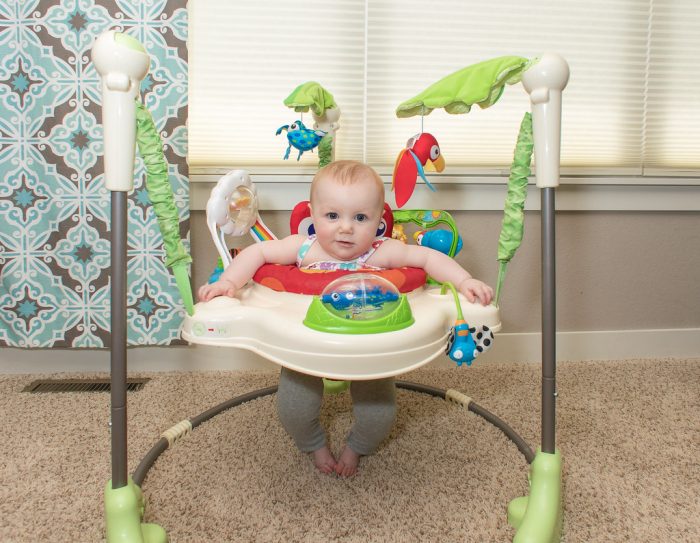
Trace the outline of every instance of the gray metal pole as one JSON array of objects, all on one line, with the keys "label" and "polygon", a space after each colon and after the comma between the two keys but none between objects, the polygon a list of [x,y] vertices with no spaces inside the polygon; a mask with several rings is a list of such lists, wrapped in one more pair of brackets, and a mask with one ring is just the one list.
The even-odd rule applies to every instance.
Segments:
[{"label": "gray metal pole", "polygon": [[126,302],[127,258],[127,191],[111,191],[111,228],[112,232],[111,259],[112,274],[111,279],[111,426],[112,452],[112,488],[117,489],[126,486],[128,482],[127,467],[127,409],[126,400],[127,366],[126,352],[127,338]]},{"label": "gray metal pole", "polygon": [[542,437],[541,448],[542,452],[551,454],[555,453],[556,393],[556,313],[555,272],[555,188],[542,188],[541,193],[541,224],[542,270]]}]

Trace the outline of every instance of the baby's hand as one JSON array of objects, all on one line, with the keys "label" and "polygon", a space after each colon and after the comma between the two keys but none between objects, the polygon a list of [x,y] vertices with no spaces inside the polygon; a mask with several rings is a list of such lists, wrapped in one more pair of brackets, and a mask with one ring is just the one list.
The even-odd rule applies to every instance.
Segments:
[{"label": "baby's hand", "polygon": [[490,304],[493,297],[493,290],[491,287],[479,280],[474,278],[470,278],[463,281],[459,286],[458,290],[472,303],[478,298],[481,304],[485,306]]},{"label": "baby's hand", "polygon": [[220,279],[214,283],[202,285],[198,291],[199,300],[206,302],[215,297],[225,295],[230,297],[234,297],[236,290],[235,286],[231,281],[224,279]]}]

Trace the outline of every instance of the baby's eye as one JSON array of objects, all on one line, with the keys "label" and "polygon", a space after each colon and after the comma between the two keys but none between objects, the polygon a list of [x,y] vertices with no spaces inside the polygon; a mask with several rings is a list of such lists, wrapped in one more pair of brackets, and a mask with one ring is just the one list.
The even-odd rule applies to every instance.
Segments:
[{"label": "baby's eye", "polygon": [[339,217],[338,213],[334,212],[330,212],[326,214],[326,217],[330,220],[337,220]]},{"label": "baby's eye", "polygon": [[358,214],[355,216],[355,220],[359,222],[363,222],[367,220],[368,219],[367,215],[363,214]]}]

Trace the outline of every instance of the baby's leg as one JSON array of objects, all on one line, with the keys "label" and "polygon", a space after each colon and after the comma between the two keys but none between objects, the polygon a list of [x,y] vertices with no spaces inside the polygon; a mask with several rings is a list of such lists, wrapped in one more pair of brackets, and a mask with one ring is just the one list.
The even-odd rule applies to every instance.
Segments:
[{"label": "baby's leg", "polygon": [[396,414],[396,396],[394,378],[352,382],[351,391],[355,421],[348,437],[347,443],[338,460],[335,471],[340,475],[347,477],[353,475],[356,471],[360,456],[374,453],[383,440],[387,437],[394,423]]},{"label": "baby's leg", "polygon": [[327,445],[325,434],[319,422],[319,415],[323,392],[323,379],[293,371],[283,367],[281,371],[277,399],[277,408],[279,419],[282,425],[294,440],[298,448],[303,452],[312,452],[315,466],[323,473],[330,473],[336,468],[336,462]]}]

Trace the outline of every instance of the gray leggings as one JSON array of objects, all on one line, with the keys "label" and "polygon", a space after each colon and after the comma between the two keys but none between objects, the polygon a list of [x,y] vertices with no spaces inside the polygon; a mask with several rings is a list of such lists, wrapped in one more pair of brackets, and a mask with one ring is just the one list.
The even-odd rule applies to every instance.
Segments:
[{"label": "gray leggings", "polygon": [[[291,435],[299,449],[304,452],[312,452],[326,445],[325,433],[320,425],[319,416],[323,392],[323,383],[321,378],[299,373],[283,367],[281,371],[277,400],[277,408],[280,421],[287,432]],[[354,423],[347,440],[347,444],[356,454],[365,455],[374,453],[382,441],[387,437],[394,423],[396,411],[394,378],[365,381],[353,381],[350,388],[353,404]]]}]

